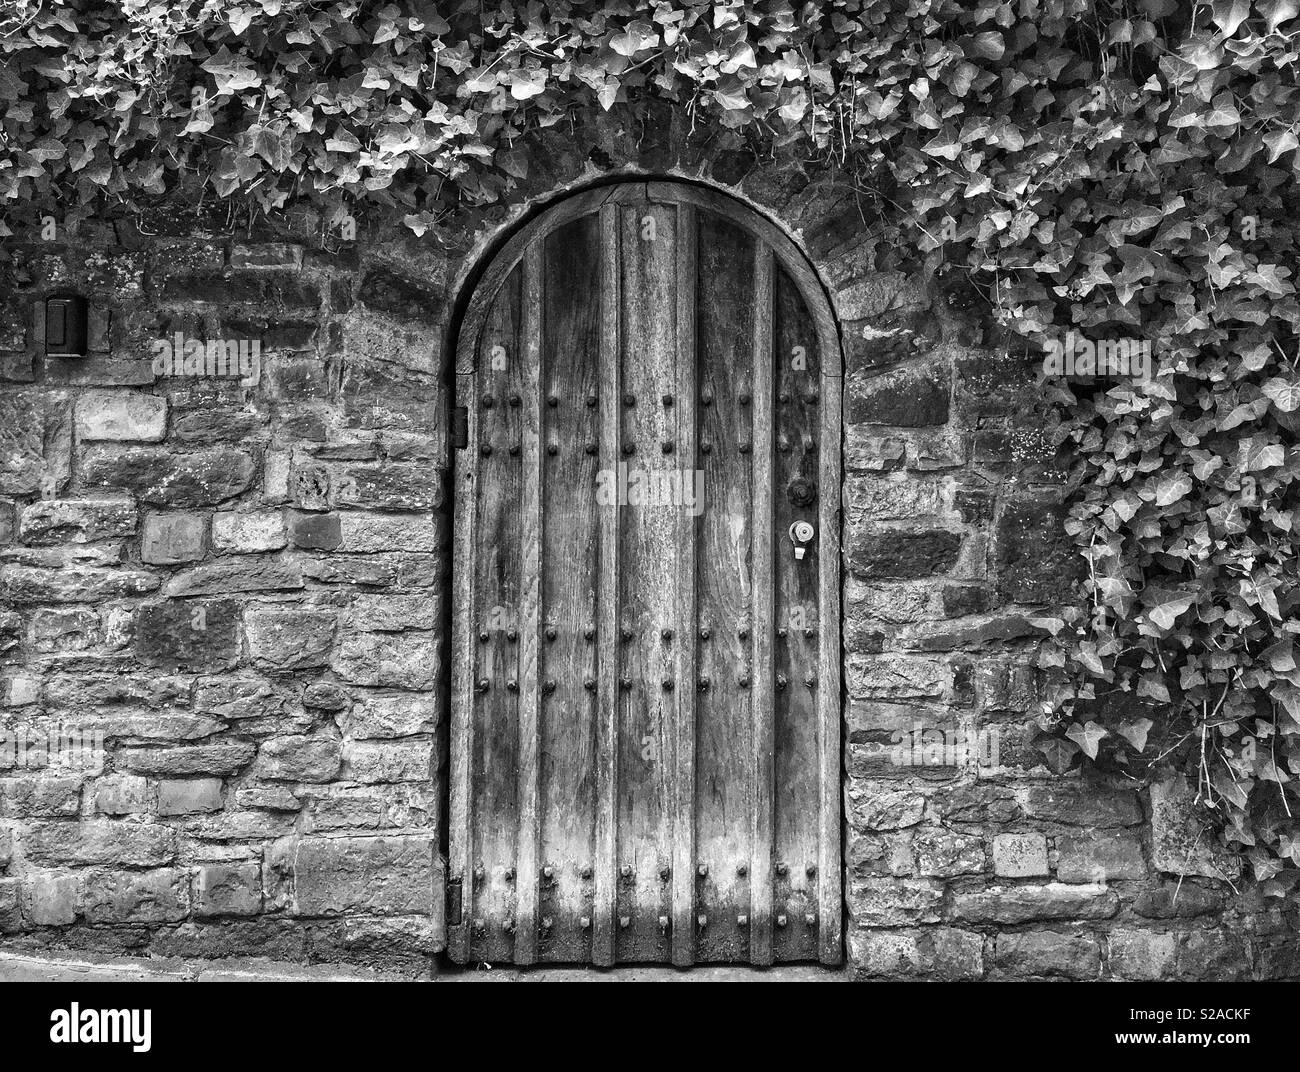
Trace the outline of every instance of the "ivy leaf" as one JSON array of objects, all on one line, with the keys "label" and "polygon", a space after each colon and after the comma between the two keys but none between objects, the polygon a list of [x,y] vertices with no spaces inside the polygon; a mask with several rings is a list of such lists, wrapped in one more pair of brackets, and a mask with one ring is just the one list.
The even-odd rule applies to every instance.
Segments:
[{"label": "ivy leaf", "polygon": [[1189,610],[1195,600],[1193,596],[1174,591],[1156,588],[1149,588],[1143,594],[1146,615],[1153,624],[1163,631],[1172,629],[1177,618]]},{"label": "ivy leaf", "polygon": [[1257,7],[1264,16],[1267,22],[1267,32],[1273,34],[1281,24],[1300,15],[1300,0],[1257,0]]},{"label": "ivy leaf", "polygon": [[1169,506],[1187,496],[1193,488],[1193,482],[1190,476],[1184,471],[1178,471],[1165,476],[1157,481],[1155,503],[1159,507]]},{"label": "ivy leaf", "polygon": [[1214,0],[1212,7],[1212,18],[1225,37],[1233,37],[1241,23],[1249,17],[1250,11],[1250,0]]},{"label": "ivy leaf", "polygon": [[1094,721],[1090,721],[1081,726],[1078,722],[1072,723],[1065,736],[1076,743],[1083,752],[1090,759],[1096,759],[1100,741],[1109,735],[1109,731]]},{"label": "ivy leaf", "polygon": [[1063,774],[1069,769],[1080,750],[1078,746],[1072,742],[1055,737],[1051,737],[1035,743],[1034,747],[1044,755],[1047,765],[1054,773]]},{"label": "ivy leaf", "polygon": [[523,101],[530,99],[544,92],[546,87],[547,74],[543,68],[520,68],[511,70],[506,80],[510,88],[511,97],[516,100]]},{"label": "ivy leaf", "polygon": [[659,32],[651,25],[642,21],[637,21],[628,25],[623,33],[615,35],[610,41],[610,46],[613,51],[624,57],[632,57],[638,52],[653,48],[659,44]]},{"label": "ivy leaf", "polygon": [[[1122,721],[1116,728],[1116,732],[1127,740],[1134,749],[1140,753],[1145,749],[1149,732],[1153,724],[1152,720],[1144,718]],[[1168,700],[1167,692],[1165,699]]]},{"label": "ivy leaf", "polygon": [[261,85],[261,75],[248,64],[247,57],[242,56],[236,57],[223,45],[215,55],[200,66],[211,75],[217,83],[216,94],[220,96],[232,94],[241,90],[254,88]]},{"label": "ivy leaf", "polygon": [[1278,377],[1274,377],[1264,383],[1261,388],[1262,393],[1280,410],[1285,413],[1290,413],[1300,407],[1300,381],[1288,380]]}]

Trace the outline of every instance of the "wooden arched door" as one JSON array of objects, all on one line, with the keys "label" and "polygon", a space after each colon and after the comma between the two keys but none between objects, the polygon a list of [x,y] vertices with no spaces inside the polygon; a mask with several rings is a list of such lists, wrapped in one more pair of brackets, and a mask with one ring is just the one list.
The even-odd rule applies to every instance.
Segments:
[{"label": "wooden arched door", "polygon": [[489,264],[467,307],[456,351],[456,391],[468,432],[454,462],[453,659],[449,836],[449,953],[458,962],[839,962],[841,954],[839,503],[841,361],[833,317],[813,273],[789,239],[768,221],[729,197],[692,185],[636,182],[601,187],[562,200],[521,229]]}]

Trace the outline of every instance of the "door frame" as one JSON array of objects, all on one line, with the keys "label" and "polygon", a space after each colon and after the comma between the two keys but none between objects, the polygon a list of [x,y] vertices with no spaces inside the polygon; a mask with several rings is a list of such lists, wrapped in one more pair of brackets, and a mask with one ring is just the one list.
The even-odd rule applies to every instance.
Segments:
[{"label": "door frame", "polygon": [[[827,966],[844,963],[845,939],[844,723],[841,537],[844,436],[842,405],[844,370],[840,332],[827,289],[809,258],[779,225],[748,203],[706,184],[676,176],[660,177],[630,173],[605,177],[599,184],[551,197],[484,250],[461,281],[447,336],[450,360],[449,409],[452,414],[465,398],[460,389],[460,378],[475,375],[479,340],[497,293],[535,240],[593,212],[631,186],[644,186],[649,198],[673,199],[722,216],[766,243],[799,292],[814,325],[821,362],[820,392],[821,441],[837,448],[820,452],[818,479],[819,564],[818,599],[821,632],[837,637],[834,659],[827,644],[819,652],[817,712],[819,749],[816,768],[821,790],[818,843],[818,919],[824,922],[818,936],[818,959]],[[473,821],[468,795],[474,685],[471,668],[474,635],[472,571],[464,569],[457,550],[470,544],[477,491],[477,474],[462,486],[455,478],[457,445],[448,437],[448,473],[454,488],[449,500],[452,515],[451,576],[447,646],[452,655],[448,698],[447,775],[444,793],[444,824],[447,858],[446,881],[468,889],[473,866],[468,834]],[[471,444],[477,440],[477,407],[470,396],[461,419]],[[448,950],[453,946],[452,923],[447,920]]]}]

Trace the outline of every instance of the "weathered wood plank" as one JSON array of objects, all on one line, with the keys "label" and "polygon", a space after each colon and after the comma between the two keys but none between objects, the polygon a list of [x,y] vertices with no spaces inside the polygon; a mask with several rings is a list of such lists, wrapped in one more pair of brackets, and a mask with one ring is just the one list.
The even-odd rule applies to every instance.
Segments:
[{"label": "weathered wood plank", "polygon": [[699,519],[698,588],[698,677],[707,684],[696,693],[696,862],[707,870],[697,877],[698,913],[707,915],[707,926],[697,933],[697,960],[710,962],[747,960],[749,950],[749,877],[753,795],[752,726],[749,693],[738,680],[749,671],[751,498],[753,477],[750,456],[739,449],[751,434],[750,408],[739,401],[752,387],[753,290],[754,241],[747,232],[713,213],[699,212],[699,465],[704,474],[705,508]]},{"label": "weathered wood plank", "polygon": [[[678,473],[674,423],[662,397],[674,389],[677,345],[675,328],[676,214],[671,207],[640,201],[621,206],[622,281],[621,346],[623,469],[615,490],[629,500],[620,510],[620,583],[621,673],[628,681],[621,707],[618,808],[620,884],[617,954],[619,961],[663,961],[670,956],[671,887],[663,872],[672,866],[672,817],[667,772],[671,763],[677,687],[674,651],[683,641],[673,633],[680,509],[664,479]],[[670,444],[674,453],[664,453],[664,443]]]},{"label": "weathered wood plank", "polygon": [[839,964],[843,958],[842,762],[841,547],[841,507],[843,430],[842,407],[843,369],[838,337],[833,331],[828,336],[819,329],[820,385],[819,518],[819,617],[818,752],[817,763],[821,791],[818,839],[818,954],[822,963]]},{"label": "weathered wood plank", "polygon": [[540,625],[540,591],[542,572],[543,480],[541,432],[543,420],[541,383],[542,295],[543,245],[535,243],[528,248],[521,263],[522,276],[519,339],[520,380],[522,384],[521,425],[521,458],[519,514],[520,562],[518,644],[518,813],[517,888],[515,963],[532,964],[537,957],[540,817],[539,790],[540,683],[538,674]]},{"label": "weathered wood plank", "polygon": [[598,399],[601,334],[599,217],[594,214],[556,229],[546,240],[543,351],[545,483],[542,567],[543,571],[542,711],[541,734],[543,880],[541,885],[539,959],[554,962],[580,962],[590,958],[591,929],[580,921],[592,919],[596,813],[596,693],[587,685],[596,681],[597,512],[594,487],[599,458],[588,449],[598,444]]},{"label": "weathered wood plank", "polygon": [[775,290],[774,371],[776,384],[774,476],[775,588],[775,663],[779,686],[775,696],[775,738],[774,849],[776,863],[774,913],[786,922],[774,930],[774,960],[799,961],[817,959],[816,884],[820,861],[818,845],[822,786],[819,778],[817,703],[820,639],[819,562],[816,538],[804,547],[804,558],[798,559],[788,533],[795,522],[805,521],[819,528],[816,501],[800,506],[790,498],[797,481],[816,492],[819,475],[820,360],[814,326],[796,287],[783,270],[778,270]]},{"label": "weathered wood plank", "polygon": [[[592,959],[598,965],[614,964],[618,876],[617,849],[617,761],[619,745],[618,632],[619,550],[619,509],[603,507],[598,508],[597,667],[596,830]],[[600,287],[601,327],[598,399],[600,429],[598,455],[602,467],[616,467],[620,459],[620,358],[619,351],[621,298],[619,208],[611,203],[600,208]]]},{"label": "weathered wood plank", "polygon": [[772,423],[773,381],[772,332],[774,258],[772,248],[761,243],[756,246],[754,273],[752,463],[753,467],[751,580],[752,586],[752,641],[753,797],[751,865],[751,962],[762,966],[772,962],[772,873],[774,797],[773,638],[773,446]]},{"label": "weathered wood plank", "polygon": [[[462,921],[447,927],[447,953],[456,963],[468,963],[476,892],[473,879],[474,817],[470,793],[471,754],[474,748],[474,681],[476,633],[474,584],[477,522],[476,502],[478,419],[477,376],[472,373],[457,378],[456,404],[465,405],[468,412],[467,448],[453,454],[453,511],[451,716],[449,751],[448,877],[462,882]],[[466,340],[467,345],[477,346],[477,339]]]},{"label": "weathered wood plank", "polygon": [[[672,962],[687,967],[695,960],[695,750],[696,724],[697,543],[698,523],[695,507],[684,498],[678,508],[674,641],[676,689],[670,764],[668,771],[672,834],[671,844]],[[694,206],[678,204],[676,211],[675,319],[676,349],[675,381],[665,405],[675,429],[676,453],[683,489],[694,489],[697,462],[696,403],[697,226]]]},{"label": "weathered wood plank", "polygon": [[477,644],[477,679],[486,686],[475,694],[476,722],[470,784],[471,799],[475,810],[475,839],[484,871],[476,889],[474,919],[482,921],[482,932],[472,943],[473,959],[491,962],[513,960],[517,926],[515,869],[519,835],[518,764],[518,646],[520,578],[520,534],[518,505],[521,493],[519,456],[509,454],[509,447],[521,443],[521,407],[507,405],[507,398],[524,393],[520,327],[521,275],[515,271],[500,290],[483,336],[478,401],[478,463],[474,628]]}]

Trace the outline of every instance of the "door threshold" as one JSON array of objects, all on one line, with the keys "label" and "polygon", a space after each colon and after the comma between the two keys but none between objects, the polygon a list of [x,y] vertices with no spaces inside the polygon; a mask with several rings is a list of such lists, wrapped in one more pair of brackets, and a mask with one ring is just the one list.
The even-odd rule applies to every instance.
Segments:
[{"label": "door threshold", "polygon": [[440,967],[436,981],[495,982],[845,982],[852,976],[842,967],[800,964],[780,965],[764,968],[738,964],[734,965],[707,965],[679,968],[666,965],[624,965],[608,968],[575,965],[522,967],[507,964],[500,967]]}]

